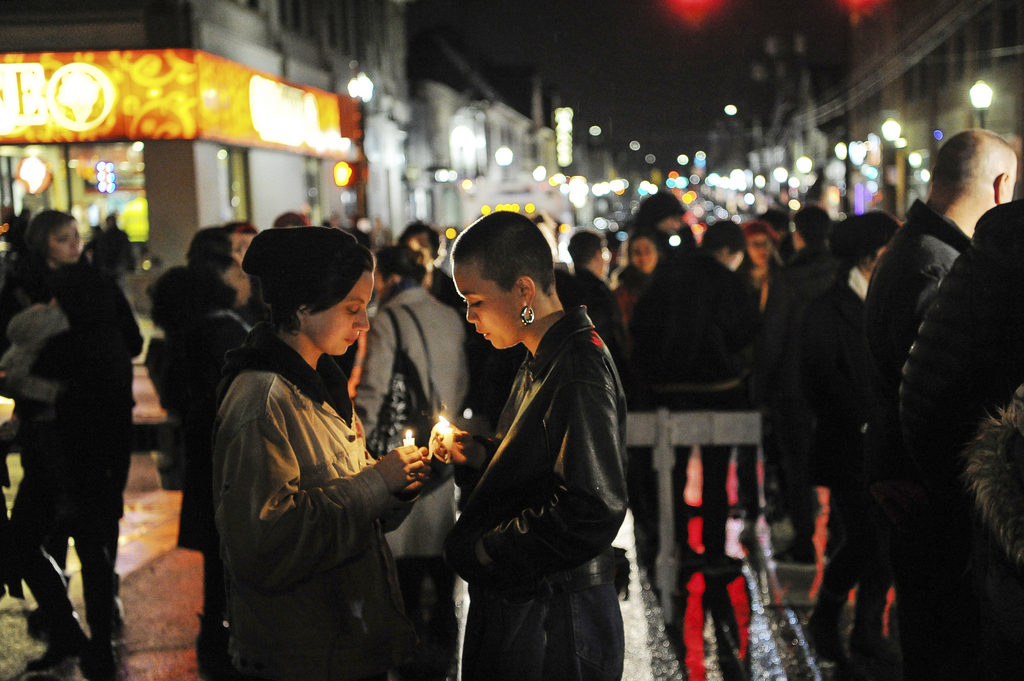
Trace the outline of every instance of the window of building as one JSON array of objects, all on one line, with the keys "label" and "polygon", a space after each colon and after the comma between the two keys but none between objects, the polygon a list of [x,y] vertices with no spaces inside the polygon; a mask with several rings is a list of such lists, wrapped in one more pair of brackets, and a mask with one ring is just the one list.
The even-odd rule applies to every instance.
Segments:
[{"label": "window of building", "polygon": [[934,72],[936,83],[941,86],[947,82],[949,73],[949,43],[945,42],[934,51],[930,60]]},{"label": "window of building", "polygon": [[918,95],[920,99],[925,99],[929,96],[930,78],[930,71],[931,65],[928,59],[918,63],[917,71],[918,69]]},{"label": "window of building", "polygon": [[904,94],[905,98],[908,103],[915,101],[917,92],[916,83],[917,79],[918,66],[908,69],[904,75]]},{"label": "window of building", "polygon": [[326,15],[324,20],[326,25],[326,37],[328,45],[333,48],[339,48],[338,15],[337,6],[333,3],[326,4]]},{"label": "window of building", "polygon": [[979,13],[976,24],[977,28],[977,40],[976,45],[977,65],[978,71],[984,71],[991,68],[992,62],[993,36],[993,14],[991,4]]},{"label": "window of building", "polygon": [[1021,6],[1017,0],[1010,1],[1005,0],[1001,11],[1000,26],[1000,46],[1007,53],[1001,54],[1000,61],[1005,62],[1012,61],[1016,55],[1012,54],[1010,49],[1005,49],[1015,47],[1019,44],[1018,31]]},{"label": "window of building", "polygon": [[954,78],[961,81],[965,76],[966,48],[966,34],[962,27],[957,33],[953,39],[953,64]]}]

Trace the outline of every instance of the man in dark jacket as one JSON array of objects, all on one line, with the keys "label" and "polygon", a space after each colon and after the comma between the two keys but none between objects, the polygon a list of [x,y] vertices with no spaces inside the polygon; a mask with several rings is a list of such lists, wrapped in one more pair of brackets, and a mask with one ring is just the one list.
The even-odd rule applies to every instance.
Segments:
[{"label": "man in dark jacket", "polygon": [[[939,283],[960,253],[967,249],[980,215],[1012,196],[1016,167],[1016,155],[1002,139],[986,131],[972,130],[954,136],[940,149],[932,174],[932,184],[927,203],[915,202],[908,213],[907,223],[897,232],[872,278],[865,306],[865,325],[869,349],[876,369],[876,405],[865,437],[866,473],[873,493],[894,525],[890,549],[898,597],[902,649],[907,680],[939,678],[940,671],[947,668],[946,661],[938,661],[933,654],[935,650],[970,652],[971,648],[965,641],[951,639],[966,630],[961,624],[951,625],[965,611],[957,599],[963,592],[961,583],[937,569],[935,525],[919,475],[903,443],[898,411],[901,370],[916,336],[920,320],[934,297]],[[938,591],[946,596],[936,600]]]},{"label": "man in dark jacket", "polygon": [[778,558],[808,564],[815,563],[815,550],[813,546],[815,503],[808,477],[808,458],[813,436],[813,413],[804,397],[800,380],[801,331],[807,305],[826,291],[835,279],[839,264],[827,247],[831,221],[824,209],[810,205],[794,215],[795,231],[792,236],[797,252],[775,279],[769,292],[755,354],[754,397],[760,404],[768,404],[770,423],[781,462],[794,537],[787,551]]},{"label": "man in dark jacket", "polygon": [[869,495],[863,471],[863,435],[873,402],[871,394],[871,375],[873,370],[863,330],[864,297],[881,252],[898,228],[898,222],[880,211],[847,218],[836,226],[831,241],[832,252],[844,263],[831,288],[808,306],[803,335],[801,378],[807,400],[816,416],[814,445],[810,459],[810,481],[829,488],[832,513],[841,520],[845,536],[826,567],[809,627],[819,657],[840,661],[846,658],[839,631],[840,615],[852,588],[857,587],[854,625],[849,642],[851,653],[866,658],[893,658],[894,645],[884,638],[883,617],[892,577],[877,516],[882,514]]},{"label": "man in dark jacket", "polygon": [[[991,209],[979,220],[971,246],[958,258],[943,281],[925,316],[904,368],[900,396],[900,417],[909,453],[920,470],[938,531],[932,535],[940,553],[937,567],[959,586],[958,594],[966,601],[963,614],[946,624],[957,627],[960,644],[969,625],[980,620],[980,599],[971,582],[972,515],[964,483],[962,453],[983,418],[1007,404],[1024,378],[1024,220],[1024,200]],[[959,663],[959,679],[996,661],[1004,651],[986,649],[994,640],[985,633],[990,621],[969,629],[977,644],[963,649],[966,659],[937,656],[944,670]],[[984,673],[982,678],[1008,678],[993,671]]]},{"label": "man in dark jacket", "polygon": [[[592,231],[579,231],[571,238],[568,247],[574,265],[575,287],[580,299],[577,303],[587,306],[587,313],[598,334],[607,345],[621,377],[625,383],[627,341],[621,311],[613,294],[606,282],[610,259],[610,254],[603,236]],[[575,301],[563,299],[563,304],[571,308]]]},{"label": "man in dark jacket", "polygon": [[[746,247],[742,234],[734,223],[709,226],[704,246],[679,266],[658,271],[636,305],[631,327],[634,344],[632,356],[637,385],[654,406],[665,406],[672,410],[733,410],[745,408],[748,403],[745,382],[747,363],[743,355],[752,345],[758,326],[758,311],[741,278],[716,257],[717,246],[707,247],[708,242],[720,243],[716,233],[733,227],[740,235],[723,260],[730,261]],[[704,561],[711,566],[726,566],[729,562],[725,555],[725,526],[728,513],[728,501],[725,484],[730,450],[728,446],[701,447],[704,480],[702,501]],[[688,448],[679,448],[673,475],[673,488],[677,513],[676,538],[684,554],[688,554],[686,506],[682,498],[686,483]],[[696,555],[684,556],[684,564],[694,562]]]}]

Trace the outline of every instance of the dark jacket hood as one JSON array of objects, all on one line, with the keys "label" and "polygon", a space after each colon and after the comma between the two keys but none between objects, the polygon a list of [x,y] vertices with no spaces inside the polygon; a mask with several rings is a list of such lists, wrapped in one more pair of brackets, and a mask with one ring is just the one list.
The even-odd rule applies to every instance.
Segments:
[{"label": "dark jacket hood", "polygon": [[315,370],[293,349],[277,337],[271,324],[265,322],[257,325],[251,330],[243,346],[227,353],[223,372],[224,378],[218,390],[218,403],[222,400],[233,380],[243,371],[268,371],[279,374],[297,387],[316,404],[329,403],[336,413],[351,424],[352,418],[352,403],[348,393],[347,378],[330,355],[322,355]]},{"label": "dark jacket hood", "polygon": [[973,247],[1007,267],[1015,269],[1024,269],[1024,200],[1018,200],[992,208],[981,217],[976,227],[973,242]]}]

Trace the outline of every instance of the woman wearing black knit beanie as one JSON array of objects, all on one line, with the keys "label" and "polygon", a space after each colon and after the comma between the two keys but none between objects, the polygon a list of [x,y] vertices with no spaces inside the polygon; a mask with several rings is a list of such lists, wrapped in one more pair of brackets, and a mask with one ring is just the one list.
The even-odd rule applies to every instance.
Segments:
[{"label": "woman wearing black knit beanie", "polygon": [[404,613],[393,561],[382,534],[400,524],[428,473],[425,449],[405,445],[374,461],[366,452],[363,429],[347,392],[347,379],[330,356],[343,354],[369,326],[366,313],[373,286],[372,254],[342,231],[317,227],[265,231],[254,238],[242,262],[245,272],[260,279],[273,321],[255,326],[243,347],[228,353],[214,438],[214,481],[216,517],[227,575],[233,663],[243,674],[270,679],[381,679],[410,652],[416,635]]}]

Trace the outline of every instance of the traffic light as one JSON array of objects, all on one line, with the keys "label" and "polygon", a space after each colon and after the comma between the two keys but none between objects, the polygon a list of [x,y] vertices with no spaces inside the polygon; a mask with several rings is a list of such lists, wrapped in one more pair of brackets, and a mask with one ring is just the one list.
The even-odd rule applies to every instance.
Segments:
[{"label": "traffic light", "polygon": [[335,164],[333,173],[335,184],[339,187],[346,187],[350,185],[354,177],[355,173],[354,169],[351,164],[344,161],[342,161]]}]

